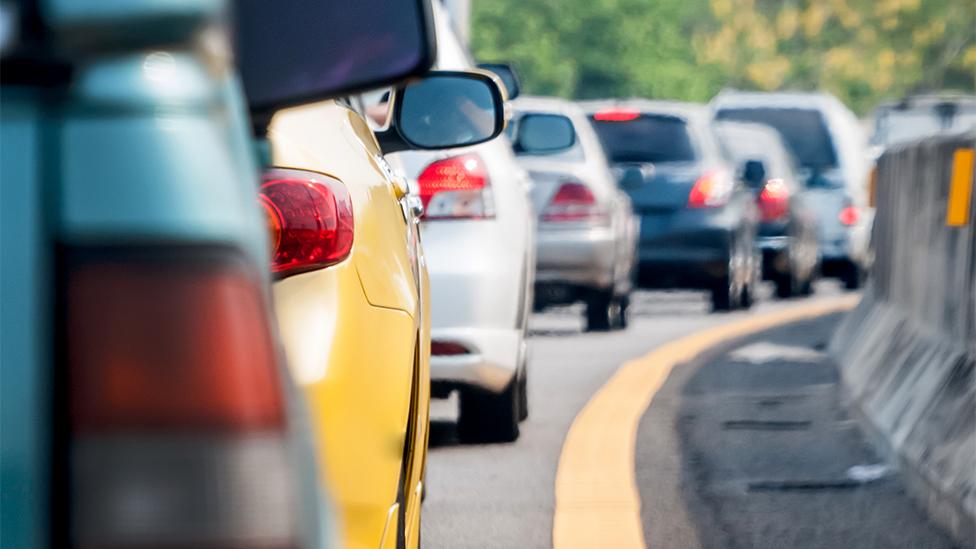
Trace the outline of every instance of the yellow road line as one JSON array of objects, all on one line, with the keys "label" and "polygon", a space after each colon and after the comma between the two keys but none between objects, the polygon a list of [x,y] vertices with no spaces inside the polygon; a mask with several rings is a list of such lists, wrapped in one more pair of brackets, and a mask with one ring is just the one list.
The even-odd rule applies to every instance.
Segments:
[{"label": "yellow road line", "polygon": [[964,226],[968,223],[971,198],[973,189],[974,167],[974,157],[976,150],[969,148],[961,148],[956,150],[954,154],[947,207],[946,224],[950,226]]},{"label": "yellow road line", "polygon": [[750,316],[687,336],[664,345],[642,357],[623,364],[611,378],[591,399],[574,420],[564,442],[556,476],[553,533],[553,549],[642,549],[646,547],[640,516],[640,500],[635,478],[635,447],[638,424],[654,396],[675,366],[688,361],[713,346],[786,323],[849,309],[857,303],[856,296],[847,296]]}]

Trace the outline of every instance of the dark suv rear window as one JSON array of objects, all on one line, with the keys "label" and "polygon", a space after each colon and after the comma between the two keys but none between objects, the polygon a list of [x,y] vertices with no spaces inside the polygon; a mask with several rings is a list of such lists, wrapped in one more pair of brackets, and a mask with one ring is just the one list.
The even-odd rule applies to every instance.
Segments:
[{"label": "dark suv rear window", "polygon": [[685,121],[676,117],[644,114],[632,120],[622,121],[603,121],[591,119],[598,135],[610,160],[615,163],[636,162],[661,163],[674,162],[687,162],[696,160],[697,156]]},{"label": "dark suv rear window", "polygon": [[820,170],[837,167],[837,159],[833,141],[822,116],[819,111],[808,109],[741,108],[722,109],[716,114],[719,120],[731,120],[760,123],[770,125],[779,131],[794,153],[800,165],[807,168]]}]

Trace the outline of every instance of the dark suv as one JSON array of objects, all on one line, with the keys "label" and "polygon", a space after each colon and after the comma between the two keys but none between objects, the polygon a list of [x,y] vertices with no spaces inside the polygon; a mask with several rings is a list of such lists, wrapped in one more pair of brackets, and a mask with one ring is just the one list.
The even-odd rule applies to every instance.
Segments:
[{"label": "dark suv", "polygon": [[583,105],[619,178],[619,185],[629,194],[640,223],[638,285],[645,288],[681,288],[710,290],[714,310],[724,310],[751,305],[758,280],[760,261],[756,245],[758,213],[753,195],[736,176],[736,168],[723,153],[713,133],[707,109],[702,105],[641,100],[588,102]]}]

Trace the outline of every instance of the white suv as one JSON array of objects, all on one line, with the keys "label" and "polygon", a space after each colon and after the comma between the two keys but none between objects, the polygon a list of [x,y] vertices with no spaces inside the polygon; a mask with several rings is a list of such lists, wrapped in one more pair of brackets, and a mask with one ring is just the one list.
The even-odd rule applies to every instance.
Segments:
[{"label": "white suv", "polygon": [[[407,175],[425,207],[420,228],[431,284],[431,372],[433,396],[446,397],[454,390],[460,390],[459,437],[465,441],[514,441],[519,435],[519,421],[527,417],[526,372],[527,355],[526,326],[531,307],[534,272],[533,216],[529,196],[530,180],[513,155],[509,140],[503,136],[487,143],[448,152],[404,152],[386,156],[392,165]],[[437,68],[449,70],[472,69],[474,65],[468,52],[457,39],[446,13],[434,2],[438,50]]]}]

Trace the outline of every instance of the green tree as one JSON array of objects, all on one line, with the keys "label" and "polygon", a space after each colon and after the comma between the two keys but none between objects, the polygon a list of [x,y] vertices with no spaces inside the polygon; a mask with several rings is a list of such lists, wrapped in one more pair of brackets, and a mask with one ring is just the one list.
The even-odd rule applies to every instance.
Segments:
[{"label": "green tree", "polygon": [[710,70],[701,72],[692,39],[694,15],[708,10],[706,0],[650,2],[638,0],[473,0],[472,50],[479,59],[515,61],[521,70],[527,91],[538,94],[585,98],[637,95],[660,97],[667,96],[705,100],[721,86]]},{"label": "green tree", "polygon": [[964,0],[473,0],[472,49],[480,60],[512,60],[520,66],[528,93],[581,98],[638,96],[697,101],[707,100],[724,86],[763,90],[794,89],[823,89],[833,92],[862,114],[882,98],[896,97],[910,91],[949,89],[972,91],[976,88],[976,1]]}]

